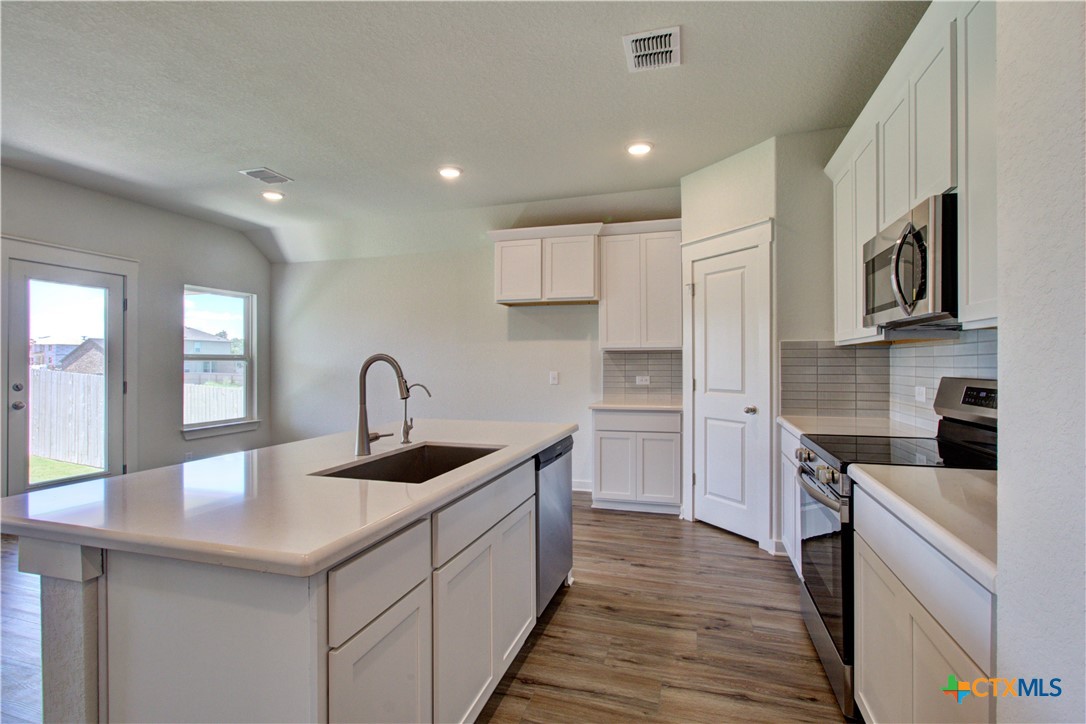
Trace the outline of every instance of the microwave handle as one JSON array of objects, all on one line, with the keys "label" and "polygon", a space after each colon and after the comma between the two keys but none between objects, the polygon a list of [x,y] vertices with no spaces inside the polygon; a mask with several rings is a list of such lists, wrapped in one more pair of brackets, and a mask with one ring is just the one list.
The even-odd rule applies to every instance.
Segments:
[{"label": "microwave handle", "polygon": [[898,272],[900,257],[903,250],[904,244],[909,235],[917,231],[910,221],[895,245],[890,262],[891,280],[891,289],[896,301],[901,309],[907,316],[911,316],[915,306],[915,301],[911,304],[905,299]]},{"label": "microwave handle", "polygon": [[841,503],[832,499],[820,490],[806,481],[802,467],[796,467],[795,480],[800,487],[819,503],[829,508],[835,512],[840,512],[842,507]]}]

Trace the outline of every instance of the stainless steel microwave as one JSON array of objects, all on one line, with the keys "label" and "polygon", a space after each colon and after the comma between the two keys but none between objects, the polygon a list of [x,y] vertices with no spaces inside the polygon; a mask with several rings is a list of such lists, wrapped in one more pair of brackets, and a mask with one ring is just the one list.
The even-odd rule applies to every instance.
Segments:
[{"label": "stainless steel microwave", "polygon": [[953,319],[957,317],[957,227],[956,194],[931,196],[869,241],[863,247],[864,308],[863,323],[865,327],[884,326],[898,328]]}]

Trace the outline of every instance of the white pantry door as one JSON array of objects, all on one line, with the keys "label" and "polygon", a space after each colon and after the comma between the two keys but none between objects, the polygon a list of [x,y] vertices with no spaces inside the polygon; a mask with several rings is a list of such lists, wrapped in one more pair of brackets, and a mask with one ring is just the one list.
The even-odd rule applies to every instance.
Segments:
[{"label": "white pantry door", "polygon": [[694,518],[765,544],[769,540],[770,442],[770,410],[771,350],[770,245],[766,243],[747,249],[693,261],[693,343],[695,388],[693,394],[693,471],[695,475]]}]

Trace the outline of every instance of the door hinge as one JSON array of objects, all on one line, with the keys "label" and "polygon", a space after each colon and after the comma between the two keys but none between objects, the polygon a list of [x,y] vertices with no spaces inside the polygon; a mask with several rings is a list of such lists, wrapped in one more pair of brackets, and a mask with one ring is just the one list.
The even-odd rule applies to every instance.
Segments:
[{"label": "door hinge", "polygon": [[692,377],[692,391],[695,391],[696,393],[696,379],[693,379]]},{"label": "door hinge", "polygon": [[127,394],[128,392],[128,384],[126,379],[122,383],[122,394]]},{"label": "door hinge", "polygon": [[692,487],[696,487],[696,473],[692,473]]},{"label": "door hinge", "polygon": [[127,465],[125,464],[123,465],[122,466],[122,474],[127,474]]},{"label": "door hinge", "polygon": [[689,287],[690,295],[692,298],[695,294],[695,284],[693,283],[689,283],[685,286]]},{"label": "door hinge", "polygon": [[127,298],[124,298],[122,308],[124,312],[128,311],[128,302]]}]

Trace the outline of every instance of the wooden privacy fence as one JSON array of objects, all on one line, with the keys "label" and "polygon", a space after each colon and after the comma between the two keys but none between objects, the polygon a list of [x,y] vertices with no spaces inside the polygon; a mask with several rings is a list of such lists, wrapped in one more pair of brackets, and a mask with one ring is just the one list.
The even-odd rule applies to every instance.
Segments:
[{"label": "wooden privacy fence", "polygon": [[211,385],[191,384],[184,384],[184,424],[191,424],[219,420],[236,419],[244,416],[244,388],[240,386],[223,387]]},{"label": "wooden privacy fence", "polygon": [[76,373],[42,368],[31,368],[30,400],[31,413],[30,450],[32,455],[100,468],[104,467],[104,438],[103,429],[105,413],[104,379],[102,375]]}]

